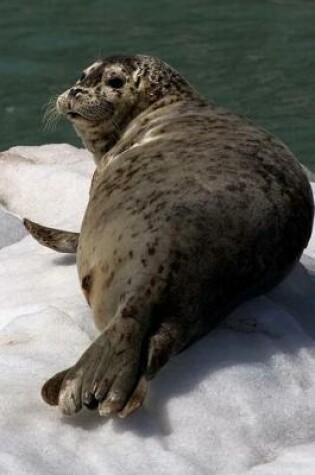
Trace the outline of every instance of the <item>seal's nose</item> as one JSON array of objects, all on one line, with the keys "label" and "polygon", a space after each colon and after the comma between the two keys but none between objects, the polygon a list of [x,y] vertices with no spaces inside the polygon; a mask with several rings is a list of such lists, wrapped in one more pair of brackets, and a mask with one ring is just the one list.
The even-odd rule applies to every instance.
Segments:
[{"label": "seal's nose", "polygon": [[81,88],[71,88],[68,93],[69,97],[76,97],[77,95],[78,94],[83,92]]}]

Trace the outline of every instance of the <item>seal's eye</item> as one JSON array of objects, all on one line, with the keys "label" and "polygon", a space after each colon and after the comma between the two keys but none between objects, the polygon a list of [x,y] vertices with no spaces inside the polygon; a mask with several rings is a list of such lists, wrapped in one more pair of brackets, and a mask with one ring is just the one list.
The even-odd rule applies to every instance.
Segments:
[{"label": "seal's eye", "polygon": [[106,84],[110,87],[116,89],[118,89],[124,86],[125,82],[124,78],[118,76],[114,76],[108,79],[107,78]]}]

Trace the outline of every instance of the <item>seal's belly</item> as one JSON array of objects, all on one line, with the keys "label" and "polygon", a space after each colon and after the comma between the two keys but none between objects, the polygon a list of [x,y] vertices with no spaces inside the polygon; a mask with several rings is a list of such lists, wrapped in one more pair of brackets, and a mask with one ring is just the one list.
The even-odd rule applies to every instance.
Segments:
[{"label": "seal's belly", "polygon": [[[130,258],[125,247],[120,233],[116,226],[112,227],[103,223],[93,224],[93,214],[88,208],[81,232],[77,255],[77,263],[80,282],[86,298],[94,313],[94,318],[97,326],[101,328],[113,315],[118,305],[120,297],[126,284],[126,272]],[[102,315],[98,315],[98,308],[101,308]]]}]

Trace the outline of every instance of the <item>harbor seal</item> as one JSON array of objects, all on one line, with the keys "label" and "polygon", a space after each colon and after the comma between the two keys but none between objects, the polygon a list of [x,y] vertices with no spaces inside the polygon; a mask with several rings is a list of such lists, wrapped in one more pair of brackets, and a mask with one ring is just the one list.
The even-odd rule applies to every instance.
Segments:
[{"label": "harbor seal", "polygon": [[100,335],[74,365],[51,378],[43,387],[42,394],[47,403],[58,405],[65,414],[75,414],[84,406],[98,409],[100,414],[126,416],[138,408],[145,398],[147,383],[169,360],[211,330],[233,309],[245,300],[269,290],[281,280],[298,260],[310,237],[314,211],[313,199],[309,183],[298,161],[281,141],[255,124],[208,102],[176,71],[158,59],[147,56],[113,56],[97,62],[85,70],[80,79],[57,99],[57,111],[71,122],[87,148],[93,153],[96,164],[89,199],[80,234],[47,228],[26,219],[26,227],[42,243],[62,252],[76,252],[79,278],[87,301],[91,307]]}]

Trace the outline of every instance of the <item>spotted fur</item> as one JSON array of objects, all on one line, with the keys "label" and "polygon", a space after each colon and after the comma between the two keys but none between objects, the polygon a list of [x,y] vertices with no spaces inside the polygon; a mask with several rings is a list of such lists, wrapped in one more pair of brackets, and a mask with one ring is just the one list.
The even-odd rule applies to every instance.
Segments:
[{"label": "spotted fur", "polygon": [[70,119],[87,148],[93,153],[97,165],[90,189],[90,197],[77,246],[77,262],[81,284],[101,334],[73,367],[49,380],[43,388],[43,397],[52,404],[59,404],[64,413],[73,414],[83,406],[98,407],[101,415],[117,413],[125,416],[140,406],[145,396],[146,384],[167,361],[210,330],[230,311],[246,299],[266,291],[279,282],[298,260],[310,237],[313,218],[313,201],[309,184],[298,161],[278,139],[251,122],[209,103],[179,74],[160,60],[146,56],[115,56],[96,63],[86,70],[79,81],[57,99],[58,112]]}]

